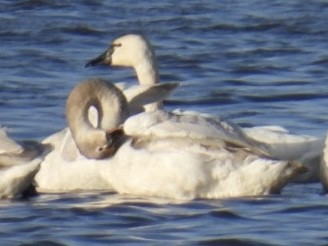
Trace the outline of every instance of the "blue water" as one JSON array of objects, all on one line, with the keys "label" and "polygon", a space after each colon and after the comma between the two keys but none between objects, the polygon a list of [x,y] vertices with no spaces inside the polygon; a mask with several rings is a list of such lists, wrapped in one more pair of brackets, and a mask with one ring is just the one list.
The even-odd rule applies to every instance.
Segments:
[{"label": "blue water", "polygon": [[[328,107],[328,2],[319,0],[263,1],[217,1],[213,0],[195,1],[120,1],[2,0],[0,6],[0,124],[10,129],[10,135],[16,139],[41,139],[65,127],[64,107],[66,97],[72,87],[81,80],[91,77],[102,77],[117,82],[137,83],[132,69],[83,68],[86,62],[100,53],[117,36],[131,32],[145,34],[155,47],[160,67],[161,82],[180,82],[181,86],[165,104],[168,109],[179,108],[197,110],[222,116],[244,126],[250,126],[278,124],[295,133],[322,136],[326,135],[328,118],[326,111]],[[0,242],[5,245],[89,245],[122,243],[126,244],[235,245],[328,245],[328,197],[321,194],[321,184],[301,184],[291,184],[279,195],[247,199],[200,200],[184,203],[103,193],[45,194],[25,200],[11,201],[2,201],[0,205]]]}]

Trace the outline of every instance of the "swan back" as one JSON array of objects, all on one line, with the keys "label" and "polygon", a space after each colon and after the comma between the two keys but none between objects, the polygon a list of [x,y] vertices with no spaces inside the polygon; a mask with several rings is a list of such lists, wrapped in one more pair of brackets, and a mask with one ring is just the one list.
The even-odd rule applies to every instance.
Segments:
[{"label": "swan back", "polygon": [[[110,140],[106,131],[117,128],[129,115],[127,102],[122,92],[112,84],[106,81],[99,79],[90,79],[78,84],[71,92],[68,97],[66,105],[66,115],[69,127],[80,151],[85,157],[98,159],[103,158],[111,154],[112,150],[110,144]],[[89,109],[92,105],[98,111],[98,126],[94,127],[91,123],[88,116]]]},{"label": "swan back", "polygon": [[254,141],[246,136],[238,126],[228,121],[218,118],[208,117],[207,115],[193,112],[180,112],[176,111],[171,113],[160,110],[153,112],[147,112],[130,117],[124,122],[124,131],[127,135],[140,137],[165,138],[178,138],[200,140],[207,140],[212,139],[216,141],[226,142],[230,145],[242,146],[249,149],[261,155],[267,155],[267,145]]}]

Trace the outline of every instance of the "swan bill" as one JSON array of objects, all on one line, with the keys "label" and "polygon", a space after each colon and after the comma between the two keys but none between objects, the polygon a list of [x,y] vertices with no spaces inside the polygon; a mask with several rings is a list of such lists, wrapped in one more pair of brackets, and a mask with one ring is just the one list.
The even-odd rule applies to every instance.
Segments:
[{"label": "swan bill", "polygon": [[107,50],[97,57],[93,59],[92,59],[86,63],[85,67],[88,67],[100,65],[110,65],[111,63],[111,55],[113,52],[113,48],[111,47],[107,49]]},{"label": "swan bill", "polygon": [[124,132],[122,128],[119,128],[106,132],[107,145],[99,147],[100,149],[98,150],[102,152],[102,156],[100,159],[108,158],[113,156],[124,141],[125,137],[124,136]]}]

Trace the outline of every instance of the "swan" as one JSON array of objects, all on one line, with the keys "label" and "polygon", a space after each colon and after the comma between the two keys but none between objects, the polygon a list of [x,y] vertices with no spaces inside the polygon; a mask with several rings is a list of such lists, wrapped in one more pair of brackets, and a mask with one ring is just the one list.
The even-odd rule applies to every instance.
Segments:
[{"label": "swan", "polygon": [[[52,151],[43,160],[39,171],[35,177],[36,188],[38,192],[66,192],[96,190],[111,190],[112,188],[108,182],[102,178],[99,172],[99,164],[87,161],[87,158],[101,158],[104,153],[112,151],[106,147],[107,143],[103,142],[98,147],[104,151],[95,150],[91,155],[82,148],[78,149],[72,136],[79,138],[84,138],[88,136],[79,135],[78,131],[66,128],[46,138],[41,142],[44,144],[50,144],[54,146]],[[70,100],[67,106],[67,111],[68,119],[73,115],[80,114],[79,117],[86,117],[90,122],[86,127],[92,131],[92,129],[103,137],[107,134],[108,138],[111,134],[103,133],[97,128],[111,129],[112,126],[121,121],[126,117],[143,111],[143,105],[164,99],[172,93],[178,85],[177,83],[166,83],[146,86],[142,85],[137,85],[130,87],[120,87],[116,84],[114,90],[118,90],[119,87],[123,91],[125,98],[121,100],[127,101],[128,105],[128,113],[118,122],[111,120],[105,112],[112,109],[112,105],[107,104],[98,112],[100,101],[96,98],[92,96],[93,90],[97,90],[97,84],[105,83],[100,79],[91,79],[87,82],[77,86],[73,93],[70,93]],[[88,116],[79,110],[75,112],[75,106],[69,104],[74,104],[82,106],[84,100],[89,100],[89,107]],[[103,90],[104,98],[107,92]],[[118,130],[118,137],[121,132]]]},{"label": "swan", "polygon": [[323,155],[320,166],[320,179],[323,189],[324,193],[328,193],[328,136],[327,134],[325,141],[325,145],[323,151]]},{"label": "swan", "polygon": [[[268,153],[271,157],[284,160],[298,160],[307,167],[309,171],[298,177],[295,181],[302,182],[306,182],[319,181],[320,166],[320,161],[324,144],[324,138],[318,138],[310,136],[290,134],[287,130],[279,126],[266,126],[262,127],[247,128],[243,130],[248,137],[265,144],[269,146]],[[159,82],[159,75],[155,53],[150,43],[145,36],[137,34],[128,34],[117,38],[112,42],[107,50],[97,57],[87,62],[86,66],[107,65],[117,67],[132,67],[135,71],[140,84],[155,84]],[[153,107],[153,109],[158,109],[158,107]]]},{"label": "swan", "polygon": [[[129,104],[125,98],[123,93],[112,84],[102,80],[88,80],[76,86],[69,95],[66,109],[68,124],[76,145],[86,157],[73,161],[76,168],[88,165],[93,165],[103,179],[118,193],[125,194],[187,200],[198,198],[214,198],[267,195],[273,193],[279,193],[288,182],[304,171],[304,167],[298,163],[271,159],[265,155],[264,150],[255,146],[243,139],[235,139],[234,125],[221,121],[216,125],[211,118],[189,115],[180,115],[160,110],[145,112],[129,116]],[[87,111],[92,101],[97,101],[97,110],[101,112],[100,127],[96,128],[90,122],[87,116]],[[90,87],[95,88],[89,92],[89,98],[80,92],[82,87]],[[108,123],[103,123],[104,119],[108,119]]]},{"label": "swan", "polygon": [[0,199],[9,198],[17,198],[23,195],[24,192],[32,185],[34,177],[38,170],[43,157],[48,151],[49,153],[51,147],[48,145],[44,145],[37,142],[29,141],[24,141],[20,143],[16,142],[8,136],[6,131],[4,128],[0,128]]}]

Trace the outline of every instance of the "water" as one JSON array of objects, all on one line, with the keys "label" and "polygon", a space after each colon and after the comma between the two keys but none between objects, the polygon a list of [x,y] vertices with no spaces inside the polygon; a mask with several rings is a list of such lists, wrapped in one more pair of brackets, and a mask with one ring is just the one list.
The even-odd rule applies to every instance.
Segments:
[{"label": "water", "polygon": [[[85,78],[102,77],[116,81],[136,82],[133,70],[127,69],[83,68],[86,62],[104,50],[110,41],[120,35],[131,32],[145,34],[155,46],[163,82],[179,81],[181,86],[166,103],[167,108],[172,109],[177,107],[201,111],[223,116],[243,126],[250,126],[278,124],[295,133],[322,136],[326,134],[328,117],[325,110],[328,106],[327,68],[328,60],[328,2],[319,0],[305,1],[216,1],[212,0],[180,2],[172,1],[88,1],[32,0],[2,1],[0,5],[0,58],[1,70],[0,93],[0,123],[10,129],[10,135],[17,139],[41,139],[65,127],[64,108],[66,96],[74,85]],[[248,199],[200,200],[184,203],[180,202],[118,195],[110,193],[43,194],[26,200],[2,201],[0,207],[0,240],[5,245],[33,244],[56,245],[91,245],[117,243],[145,244],[258,245],[324,245],[328,243],[326,228],[328,224],[328,198],[321,194],[320,183],[299,185],[293,184],[286,187],[281,195]]]}]

